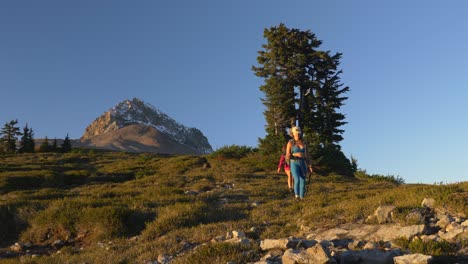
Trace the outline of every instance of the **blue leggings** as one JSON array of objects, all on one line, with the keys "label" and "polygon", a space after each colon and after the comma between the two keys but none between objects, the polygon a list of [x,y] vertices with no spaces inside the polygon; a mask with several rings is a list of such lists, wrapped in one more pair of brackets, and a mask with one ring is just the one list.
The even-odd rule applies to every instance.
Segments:
[{"label": "blue leggings", "polygon": [[294,180],[294,189],[295,195],[298,195],[299,197],[304,198],[306,181],[307,168],[304,160],[291,160],[290,164],[291,172],[293,176]]}]

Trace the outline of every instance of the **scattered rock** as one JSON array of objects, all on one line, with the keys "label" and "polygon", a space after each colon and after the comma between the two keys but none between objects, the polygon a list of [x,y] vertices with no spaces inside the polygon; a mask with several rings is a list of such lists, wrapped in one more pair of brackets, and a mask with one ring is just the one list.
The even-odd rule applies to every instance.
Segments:
[{"label": "scattered rock", "polygon": [[424,198],[421,204],[421,207],[426,207],[432,209],[436,208],[435,207],[435,199],[431,198]]},{"label": "scattered rock", "polygon": [[190,190],[183,192],[187,195],[194,195],[194,196],[199,194],[199,192],[193,190]]},{"label": "scattered rock", "polygon": [[287,238],[284,238],[280,239],[267,239],[263,240],[260,242],[260,246],[262,250],[279,249],[287,249],[288,247],[287,245],[289,241]]},{"label": "scattered rock", "polygon": [[366,243],[363,241],[353,241],[348,244],[348,248],[352,250],[358,250],[363,248]]},{"label": "scattered rock", "polygon": [[254,263],[257,264],[282,264],[282,262],[281,258],[283,254],[283,251],[281,250],[274,250],[269,252],[260,259],[260,261]]},{"label": "scattered rock", "polygon": [[[461,234],[466,234],[464,235],[468,237],[468,228],[461,226],[457,226],[457,227],[450,229],[450,231],[440,234],[440,237],[445,240],[450,241],[454,241],[455,237],[456,237]],[[465,230],[466,228],[466,232]]]},{"label": "scattered rock", "polygon": [[368,250],[370,250],[377,249],[379,245],[375,242],[368,242],[364,245],[363,249]]},{"label": "scattered rock", "polygon": [[332,263],[336,263],[335,259],[331,256],[329,251],[320,244],[316,244],[316,245],[312,247],[307,249],[306,252],[310,255],[309,259],[310,263],[322,264]]},{"label": "scattered rock", "polygon": [[273,239],[267,239],[263,240],[260,242],[260,246],[263,250],[278,249],[301,248],[308,248],[312,247],[317,244],[317,240],[301,239],[290,237],[291,238]]},{"label": "scattered rock", "polygon": [[225,241],[223,240],[226,240],[226,237],[224,236],[218,236],[214,238],[210,241],[214,243]]},{"label": "scattered rock", "polygon": [[437,235],[422,235],[420,238],[422,241],[428,243],[426,242],[434,241],[438,241],[436,240],[440,237]]},{"label": "scattered rock", "polygon": [[400,237],[405,237],[409,238],[422,233],[425,229],[425,225],[420,225],[402,226],[397,224],[389,225],[369,225],[349,224],[345,224],[333,229],[325,230],[308,235],[307,238],[314,238],[319,241],[327,240],[330,241],[340,241],[344,242],[348,241],[348,245],[351,240],[358,241],[390,241]]},{"label": "scattered rock", "polygon": [[245,233],[241,231],[234,230],[232,231],[227,233],[223,240],[220,239],[223,237],[216,237],[219,238],[218,242],[222,241],[228,243],[232,243],[239,244],[247,246],[250,246],[251,244],[250,240],[246,237]]},{"label": "scattered rock", "polygon": [[305,239],[295,239],[295,241],[298,241],[295,247],[300,248],[310,248],[315,246],[315,245],[319,243],[315,240]]},{"label": "scattered rock", "polygon": [[378,231],[371,235],[369,240],[376,241],[390,241],[400,237],[405,237],[409,239],[410,238],[417,235],[421,234],[424,230],[425,226],[423,225],[416,225],[400,227],[399,225],[390,225],[388,226],[382,226]]},{"label": "scattered rock", "polygon": [[460,224],[463,225],[461,226],[468,227],[468,220],[466,220]]},{"label": "scattered rock", "polygon": [[442,214],[443,215],[438,215],[438,219],[439,219],[436,224],[439,227],[444,230],[450,223],[454,221],[454,220],[450,215]]},{"label": "scattered rock", "polygon": [[65,244],[65,242],[61,240],[57,240],[53,242],[52,245],[54,248],[60,248],[64,246]]},{"label": "scattered rock", "polygon": [[157,261],[161,264],[166,264],[170,262],[171,260],[170,256],[166,254],[160,254],[158,257]]},{"label": "scattered rock", "polygon": [[135,242],[139,240],[139,236],[134,236],[130,238],[127,240],[130,242]]},{"label": "scattered rock", "polygon": [[461,225],[456,222],[451,222],[453,223],[448,224],[446,228],[446,232],[450,232],[452,230],[456,229],[457,227],[461,227]]},{"label": "scattered rock", "polygon": [[282,257],[282,263],[285,264],[295,264],[299,263],[308,264],[312,264],[314,263],[310,261],[310,253],[309,255],[306,251],[291,249],[287,249],[284,253]]},{"label": "scattered rock", "polygon": [[388,205],[384,206],[379,206],[376,210],[373,215],[369,216],[366,220],[366,222],[370,223],[377,222],[378,224],[391,223],[393,220],[393,210],[397,207],[392,205],[391,205]]},{"label": "scattered rock", "polygon": [[429,264],[433,257],[421,254],[407,254],[409,255],[398,256],[394,258],[394,264]]},{"label": "scattered rock", "polygon": [[23,251],[24,247],[24,245],[22,243],[18,242],[14,244],[15,245],[10,246],[10,250],[12,250],[14,252],[19,252]]},{"label": "scattered rock", "polygon": [[211,168],[211,164],[207,161],[203,163],[202,168],[205,169]]},{"label": "scattered rock", "polygon": [[232,232],[232,238],[238,238],[243,239],[241,238],[246,238],[246,236],[244,232],[235,230],[233,231]]},{"label": "scattered rock", "polygon": [[426,216],[431,212],[425,209],[415,208],[417,209],[413,209],[407,216],[406,214],[405,220],[407,224],[413,224],[411,225],[418,224],[424,224],[425,222]]},{"label": "scattered rock", "polygon": [[380,250],[368,250],[354,251],[350,250],[341,253],[339,263],[343,264],[344,263],[374,264],[393,264],[394,257],[402,255],[401,250],[397,249],[393,250],[388,250],[384,251]]}]

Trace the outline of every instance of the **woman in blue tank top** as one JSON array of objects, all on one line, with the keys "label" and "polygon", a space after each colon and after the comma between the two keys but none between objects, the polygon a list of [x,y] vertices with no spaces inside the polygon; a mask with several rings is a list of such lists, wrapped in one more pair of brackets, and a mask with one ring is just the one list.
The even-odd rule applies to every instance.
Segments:
[{"label": "woman in blue tank top", "polygon": [[311,166],[309,154],[307,150],[307,147],[302,138],[302,132],[300,128],[296,126],[291,129],[293,135],[293,139],[288,142],[286,153],[288,158],[290,159],[290,169],[294,179],[294,191],[296,199],[303,199],[305,194],[305,189],[307,172],[310,171],[312,174],[312,168]]}]

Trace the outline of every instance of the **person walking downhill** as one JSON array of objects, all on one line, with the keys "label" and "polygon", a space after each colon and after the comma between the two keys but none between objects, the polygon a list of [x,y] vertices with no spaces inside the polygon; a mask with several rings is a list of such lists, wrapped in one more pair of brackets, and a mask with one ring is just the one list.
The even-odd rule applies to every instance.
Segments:
[{"label": "person walking downhill", "polygon": [[287,144],[286,155],[286,159],[290,159],[290,167],[292,175],[294,179],[294,191],[296,199],[303,199],[305,194],[306,177],[308,172],[312,173],[312,167],[310,161],[310,157],[307,148],[306,144],[302,137],[302,132],[299,126],[294,126],[291,130],[293,137]]},{"label": "person walking downhill", "polygon": [[281,170],[281,168],[283,168],[287,176],[288,188],[291,194],[292,192],[293,194],[293,179],[291,173],[289,164],[286,161],[286,152],[287,144],[285,144],[282,149],[282,154],[279,161],[277,172],[279,173]]}]

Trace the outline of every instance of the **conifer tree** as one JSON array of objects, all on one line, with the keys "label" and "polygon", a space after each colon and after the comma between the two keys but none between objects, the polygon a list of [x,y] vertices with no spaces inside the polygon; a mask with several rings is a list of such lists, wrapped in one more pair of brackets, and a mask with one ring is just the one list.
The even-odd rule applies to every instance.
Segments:
[{"label": "conifer tree", "polygon": [[[276,142],[280,140],[276,131],[285,131],[289,127],[296,124],[302,127],[311,146],[313,158],[317,160],[327,160],[322,157],[328,153],[340,154],[344,157],[341,152],[339,142],[343,139],[342,134],[345,130],[339,129],[344,123],[345,116],[338,111],[346,99],[343,94],[349,91],[348,87],[342,88],[339,76],[342,72],[338,68],[342,54],[338,53],[331,55],[329,51],[323,51],[317,50],[322,43],[310,30],[289,29],[283,23],[278,26],[265,29],[264,33],[267,43],[262,46],[263,50],[259,51],[257,58],[259,65],[251,67],[257,76],[265,78],[265,83],[259,88],[265,95],[262,101],[266,108],[264,113],[267,124],[266,129],[267,134],[265,139],[260,139],[260,149],[273,149],[278,147]],[[343,166],[347,166],[349,162],[345,157]],[[286,131],[281,135],[286,139]]]},{"label": "conifer tree", "polygon": [[67,152],[71,151],[71,144],[68,133],[67,134],[61,146],[62,152],[66,153]]},{"label": "conifer tree", "polygon": [[342,133],[345,131],[339,128],[348,122],[344,122],[345,116],[338,111],[344,103],[347,98],[342,95],[349,91],[349,87],[342,87],[339,76],[343,71],[337,70],[342,54],[338,53],[332,56],[327,52],[318,52],[322,60],[318,62],[314,72],[317,77],[313,83],[310,95],[305,97],[307,108],[309,112],[305,113],[309,117],[304,119],[304,126],[309,127],[324,148],[340,149],[339,142],[343,140]]},{"label": "conifer tree", "polygon": [[33,152],[28,148],[30,147],[30,143],[29,143],[31,139],[29,138],[30,136],[30,128],[29,130],[28,125],[27,123],[23,129],[23,131],[22,136],[20,140],[20,146],[18,150],[20,153]]},{"label": "conifer tree", "polygon": [[29,140],[27,146],[27,150],[30,152],[35,152],[35,145],[34,136],[34,132],[32,128],[29,129],[29,134],[28,138]]},{"label": "conifer tree", "polygon": [[39,151],[42,152],[49,152],[51,147],[50,146],[49,141],[47,135],[44,140],[39,147]]},{"label": "conifer tree", "polygon": [[52,145],[50,148],[50,151],[55,152],[58,150],[57,140],[58,139],[54,138]]},{"label": "conifer tree", "polygon": [[18,120],[13,120],[11,121],[6,123],[0,132],[0,145],[3,152],[8,154],[15,153],[17,149],[16,148],[17,137],[21,135],[20,129],[16,126],[18,122]]}]

